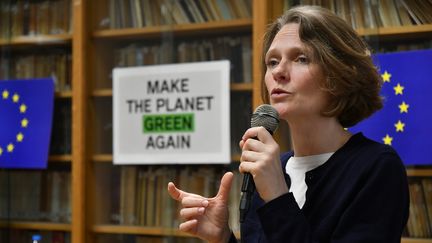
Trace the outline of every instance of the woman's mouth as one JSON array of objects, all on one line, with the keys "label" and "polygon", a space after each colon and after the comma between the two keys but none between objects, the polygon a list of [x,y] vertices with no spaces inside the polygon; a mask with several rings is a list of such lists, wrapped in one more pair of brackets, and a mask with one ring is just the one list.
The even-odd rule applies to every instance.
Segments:
[{"label": "woman's mouth", "polygon": [[278,88],[276,88],[272,90],[271,93],[271,97],[275,97],[274,98],[290,95],[291,93],[285,90]]}]

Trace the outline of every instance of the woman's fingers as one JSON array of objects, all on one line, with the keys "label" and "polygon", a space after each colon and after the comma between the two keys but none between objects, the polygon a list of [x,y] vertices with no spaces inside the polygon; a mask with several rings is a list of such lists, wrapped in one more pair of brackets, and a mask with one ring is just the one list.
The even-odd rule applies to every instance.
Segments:
[{"label": "woman's fingers", "polygon": [[220,186],[216,197],[218,197],[222,200],[226,202],[228,201],[229,195],[231,188],[233,180],[234,174],[231,172],[226,172],[223,176],[221,180]]},{"label": "woman's fingers", "polygon": [[192,208],[184,208],[180,210],[180,217],[184,220],[186,221],[191,219],[196,218],[204,214],[205,210],[205,207],[194,207]]},{"label": "woman's fingers", "polygon": [[202,196],[195,194],[186,192],[181,190],[177,188],[173,182],[169,182],[168,185],[168,192],[169,194],[174,200],[182,202],[181,201],[186,197],[192,197],[203,198]]},{"label": "woman's fingers", "polygon": [[171,197],[175,200],[180,201],[183,199],[185,192],[184,192],[176,187],[173,182],[169,182],[168,185],[168,192]]},{"label": "woman's fingers", "polygon": [[272,135],[263,127],[251,127],[253,128],[249,128],[244,134],[242,138],[242,140],[246,141],[247,139],[254,138],[265,143],[269,142],[273,140]]},{"label": "woman's fingers", "polygon": [[263,148],[263,143],[261,141],[251,138],[246,140],[245,140],[242,147],[241,147],[243,151],[247,150],[252,151],[258,151]]},{"label": "woman's fingers", "polygon": [[207,207],[209,203],[207,199],[203,197],[200,196],[198,197],[194,195],[195,196],[191,196],[183,197],[183,199],[181,201],[183,207]]},{"label": "woman's fingers", "polygon": [[194,219],[187,221],[180,224],[179,227],[179,228],[181,231],[193,234],[196,234],[197,229],[197,225],[198,221],[197,219]]}]

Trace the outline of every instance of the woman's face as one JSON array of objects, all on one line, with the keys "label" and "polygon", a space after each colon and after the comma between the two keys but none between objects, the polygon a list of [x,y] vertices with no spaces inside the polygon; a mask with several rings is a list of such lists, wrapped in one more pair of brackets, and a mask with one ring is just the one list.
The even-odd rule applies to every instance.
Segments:
[{"label": "woman's face", "polygon": [[275,37],[269,49],[266,54],[265,61],[267,69],[265,76],[265,82],[269,95],[272,106],[278,111],[281,118],[289,121],[309,119],[313,119],[320,116],[327,103],[327,96],[325,92],[320,89],[320,83],[324,82],[325,77],[321,68],[313,59],[312,50],[303,44],[299,37],[298,31],[299,25],[295,23],[291,23],[282,27]]}]

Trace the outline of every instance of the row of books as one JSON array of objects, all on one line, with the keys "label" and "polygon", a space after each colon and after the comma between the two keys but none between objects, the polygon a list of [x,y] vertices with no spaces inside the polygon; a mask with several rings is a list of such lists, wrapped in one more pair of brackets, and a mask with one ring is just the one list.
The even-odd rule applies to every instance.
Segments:
[{"label": "row of books", "polygon": [[72,114],[71,109],[72,105],[70,99],[56,99],[54,103],[54,108],[52,128],[51,135],[49,153],[52,155],[58,155],[71,154],[72,140]]},{"label": "row of books", "polygon": [[70,33],[72,27],[71,0],[16,0],[12,1],[3,1],[0,4],[0,39],[8,39],[12,37],[41,35],[58,34]]},{"label": "row of books", "polygon": [[[171,198],[166,191],[167,183],[172,181],[181,189],[208,197],[216,196],[222,174],[229,169],[235,173],[229,200],[230,226],[234,232],[239,231],[239,214],[238,209],[242,176],[238,172],[237,168],[224,166],[126,166],[116,167],[110,176],[112,185],[101,185],[110,188],[112,205],[109,212],[105,211],[102,213],[110,213],[110,223],[128,225],[136,225],[153,227],[176,228],[182,221],[179,217],[180,204]],[[62,222],[70,222],[71,210],[71,178],[69,172],[48,170],[49,171],[0,171],[0,201],[3,202],[0,207],[0,220],[24,220]],[[417,238],[432,238],[432,178],[414,178],[409,181],[410,193],[410,216],[403,236]]]},{"label": "row of books", "polygon": [[231,105],[230,114],[231,120],[230,124],[231,138],[231,154],[236,155],[241,154],[241,150],[239,146],[239,142],[241,139],[245,131],[250,127],[250,123],[252,115],[252,94],[249,92],[244,92],[242,93],[233,93],[231,96]]},{"label": "row of books", "polygon": [[432,14],[430,10],[432,7],[432,3],[428,1],[391,0],[316,0],[285,0],[285,9],[299,4],[306,5],[318,5],[329,9],[344,19],[356,29],[367,28],[373,28],[397,26],[403,26],[427,24],[432,23]]},{"label": "row of books", "polygon": [[64,171],[10,171],[2,170],[0,173],[0,203],[0,220],[9,220],[63,222],[71,222],[71,176],[70,172]]},{"label": "row of books", "polygon": [[40,78],[53,77],[55,81],[55,91],[71,91],[71,82],[72,76],[71,67],[72,65],[71,54],[64,51],[59,51],[59,52],[51,50],[50,53],[38,53],[20,54],[2,55],[0,58],[0,79],[19,79]]},{"label": "row of books", "polygon": [[71,243],[71,236],[69,232],[55,231],[43,231],[25,230],[9,229],[7,230],[0,230],[0,242],[9,242],[20,243],[35,242],[40,243],[38,242],[49,243]]},{"label": "row of books", "polygon": [[123,1],[109,0],[108,7],[108,14],[107,19],[103,19],[100,23],[102,28],[118,29],[119,28],[140,28],[148,26],[155,26],[177,24],[198,23],[246,18],[251,18],[251,0],[157,0],[153,1],[149,0],[127,0]]},{"label": "row of books", "polygon": [[[238,209],[240,198],[240,190],[243,177],[239,174],[238,169],[231,165],[231,168],[210,166],[122,166],[120,171],[116,176],[120,176],[118,192],[113,192],[111,200],[120,202],[113,208],[111,218],[113,223],[132,225],[153,226],[159,227],[176,228],[182,221],[179,217],[179,203],[170,198],[166,191],[166,187],[169,181],[173,181],[179,188],[187,191],[208,197],[212,197],[216,195],[222,175],[227,170],[231,170],[235,174],[229,200],[230,226],[234,232],[240,230],[239,225],[239,214]],[[407,226],[404,233],[404,237],[421,238],[432,238],[432,178],[423,178],[410,180],[410,215]]]},{"label": "row of books", "polygon": [[114,51],[115,63],[116,67],[136,66],[173,63],[195,62],[226,59],[231,61],[231,82],[236,83],[248,83],[252,81],[252,64],[251,41],[250,36],[240,36],[238,37],[220,37],[209,39],[182,40],[173,44],[166,43],[151,45],[144,45],[137,43],[133,43]]},{"label": "row of books", "polygon": [[[171,198],[167,192],[167,184],[171,181],[175,183],[179,188],[208,197],[212,197],[216,195],[223,172],[229,168],[223,166],[121,166],[120,171],[113,171],[112,181],[111,202],[118,202],[111,205],[111,213],[109,217],[104,217],[110,219],[110,223],[128,225],[136,225],[153,227],[176,228],[182,221],[179,217],[180,204]],[[239,230],[238,213],[238,208],[240,197],[241,178],[238,174],[237,169],[233,169],[236,174],[230,196],[230,224],[233,230]]]},{"label": "row of books", "polygon": [[91,135],[94,139],[93,149],[96,154],[113,154],[113,110],[112,97],[99,97],[92,102],[92,109],[97,112],[94,113],[95,116],[94,123]]},{"label": "row of books", "polygon": [[409,182],[410,200],[410,216],[407,226],[406,230],[406,234],[408,237],[423,238],[432,238],[432,178],[412,178]]}]

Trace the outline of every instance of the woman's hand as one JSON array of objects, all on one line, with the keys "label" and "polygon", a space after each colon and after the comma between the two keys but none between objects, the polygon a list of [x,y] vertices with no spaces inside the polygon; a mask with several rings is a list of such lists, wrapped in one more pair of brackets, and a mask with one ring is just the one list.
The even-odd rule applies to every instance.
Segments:
[{"label": "woman's hand", "polygon": [[209,242],[228,242],[231,234],[231,231],[228,224],[229,215],[228,214],[228,199],[233,177],[233,173],[227,171],[222,178],[218,193],[214,198],[206,198],[199,195],[186,192],[176,188],[173,182],[168,183],[168,191],[171,197],[177,201],[181,202],[182,208],[180,211],[180,217],[184,222],[179,225],[180,230],[194,235]]},{"label": "woman's hand", "polygon": [[261,198],[266,202],[270,201],[284,194],[289,192],[288,187],[286,184],[281,165],[279,155],[280,157],[279,147],[269,132],[264,127],[254,127],[247,130],[243,136],[239,144],[242,151],[240,162],[239,171],[242,173],[250,173],[253,177],[256,188]]}]

